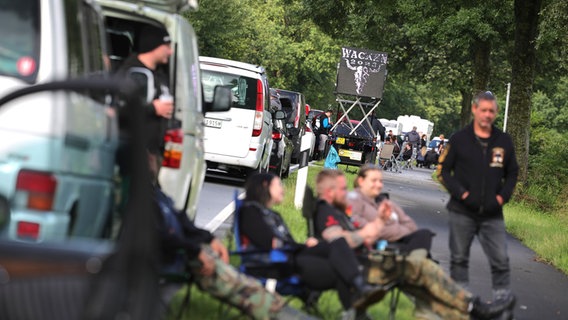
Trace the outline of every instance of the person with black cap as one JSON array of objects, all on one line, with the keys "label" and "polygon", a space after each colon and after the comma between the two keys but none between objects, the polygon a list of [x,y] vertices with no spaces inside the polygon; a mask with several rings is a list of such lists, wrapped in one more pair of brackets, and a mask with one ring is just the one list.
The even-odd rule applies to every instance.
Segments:
[{"label": "person with black cap", "polygon": [[[118,71],[119,75],[125,76],[129,69],[136,67],[148,69],[154,76],[155,95],[151,103],[150,103],[143,108],[146,115],[146,126],[147,130],[146,145],[148,151],[156,160],[160,167],[164,143],[163,141],[168,118],[171,118],[174,109],[173,99],[168,84],[168,76],[161,70],[160,66],[167,64],[172,53],[171,43],[171,39],[167,31],[164,29],[148,25],[141,28],[138,34],[138,51],[131,54],[120,67]],[[129,116],[124,108],[119,109],[120,145],[117,156],[117,161],[120,169],[120,173],[123,178],[129,176],[128,167],[127,168],[129,152],[128,122]]]}]

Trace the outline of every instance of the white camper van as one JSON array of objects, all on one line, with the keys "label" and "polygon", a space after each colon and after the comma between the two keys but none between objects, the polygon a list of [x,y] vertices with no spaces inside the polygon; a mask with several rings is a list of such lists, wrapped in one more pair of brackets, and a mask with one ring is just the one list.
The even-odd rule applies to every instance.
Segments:
[{"label": "white camper van", "polygon": [[[0,232],[1,236],[18,240],[39,242],[49,239],[60,239],[71,235],[85,237],[98,237],[104,235],[111,211],[114,167],[114,154],[117,144],[117,123],[113,112],[104,105],[104,97],[96,97],[88,94],[52,92],[38,94],[9,103],[0,110],[0,207],[6,208],[9,224]],[[18,1],[5,1],[0,12],[0,49],[0,97],[21,87],[72,77],[99,76],[106,74],[109,66],[105,60],[106,44],[103,21],[99,7],[91,1],[69,1],[22,0]]]}]

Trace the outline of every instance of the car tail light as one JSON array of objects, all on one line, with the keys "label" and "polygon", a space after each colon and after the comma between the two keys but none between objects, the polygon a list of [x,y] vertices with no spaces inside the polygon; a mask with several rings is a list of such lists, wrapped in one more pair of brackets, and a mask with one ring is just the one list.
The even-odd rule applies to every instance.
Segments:
[{"label": "car tail light", "polygon": [[51,210],[53,205],[57,183],[55,178],[51,173],[23,170],[18,173],[16,185],[16,191],[19,197],[25,198],[22,202],[27,208],[36,210],[45,211]]},{"label": "car tail light", "polygon": [[308,126],[306,126],[305,129],[306,132],[312,132],[312,129]]},{"label": "car tail light", "polygon": [[255,114],[252,136],[255,137],[260,135],[262,131],[263,121],[264,116],[263,112],[264,108],[264,98],[263,85],[261,80],[257,80],[257,94]]},{"label": "car tail light", "polygon": [[39,236],[40,229],[40,225],[37,223],[28,222],[24,221],[21,221],[17,223],[17,237],[23,239],[28,239],[37,240]]},{"label": "car tail light", "polygon": [[282,139],[282,133],[277,131],[275,132],[273,132],[272,135],[272,139],[274,140],[278,140]]},{"label": "car tail light", "polygon": [[348,142],[348,147],[354,147],[355,146],[355,142]]},{"label": "car tail light", "polygon": [[164,167],[175,168],[180,168],[183,151],[183,129],[172,129],[167,131],[164,137],[165,146],[163,156],[162,164]]}]

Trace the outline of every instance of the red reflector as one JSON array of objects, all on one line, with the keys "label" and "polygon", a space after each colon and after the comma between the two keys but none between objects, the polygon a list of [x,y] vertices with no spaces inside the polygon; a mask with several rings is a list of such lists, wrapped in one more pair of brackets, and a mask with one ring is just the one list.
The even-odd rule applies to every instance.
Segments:
[{"label": "red reflector", "polygon": [[348,145],[350,147],[354,147],[355,145],[355,143],[353,142],[349,142]]},{"label": "red reflector", "polygon": [[30,239],[37,240],[39,236],[40,226],[40,225],[36,223],[26,222],[18,222],[17,227],[17,234],[18,238]]},{"label": "red reflector", "polygon": [[182,129],[172,129],[167,131],[164,137],[164,141],[165,143],[162,164],[162,166],[172,168],[180,168],[183,151],[182,152],[183,144],[183,133]]},{"label": "red reflector", "polygon": [[256,148],[249,148],[249,151],[255,151],[258,149]]},{"label": "red reflector", "polygon": [[278,140],[282,139],[282,134],[279,132],[273,132],[272,135],[272,139],[274,140]]}]

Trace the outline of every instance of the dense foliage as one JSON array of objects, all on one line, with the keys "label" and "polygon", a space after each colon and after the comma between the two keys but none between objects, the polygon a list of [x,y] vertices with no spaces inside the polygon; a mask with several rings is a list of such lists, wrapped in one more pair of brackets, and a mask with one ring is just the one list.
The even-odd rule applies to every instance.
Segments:
[{"label": "dense foliage", "polygon": [[[520,198],[547,210],[559,210],[568,197],[566,164],[568,160],[568,107],[568,79],[566,75],[568,56],[568,6],[564,0],[542,0],[530,2],[539,13],[530,15],[520,7],[528,2],[509,0],[494,4],[483,1],[448,0],[444,1],[408,0],[389,1],[321,0],[240,0],[228,1],[200,0],[200,11],[187,15],[198,33],[201,54],[261,64],[268,70],[271,86],[304,92],[311,107],[321,109],[335,103],[334,88],[336,69],[342,46],[360,47],[389,53],[388,77],[382,102],[376,114],[381,118],[396,119],[397,115],[414,114],[434,122],[434,135],[444,133],[447,137],[469,120],[470,101],[473,91],[489,89],[496,93],[501,106],[498,127],[503,125],[507,83],[514,82],[507,128],[516,139],[523,167],[528,168],[528,177],[524,176],[518,192]],[[538,21],[538,29],[533,26]]]}]

